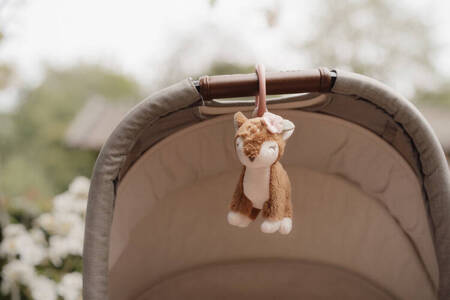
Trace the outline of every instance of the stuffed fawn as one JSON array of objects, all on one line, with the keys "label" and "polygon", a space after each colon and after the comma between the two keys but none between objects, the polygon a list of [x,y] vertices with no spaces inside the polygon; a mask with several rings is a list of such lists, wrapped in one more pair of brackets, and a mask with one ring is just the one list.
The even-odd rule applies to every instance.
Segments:
[{"label": "stuffed fawn", "polygon": [[243,166],[242,172],[232,199],[227,219],[230,224],[239,227],[247,227],[258,215],[261,210],[265,219],[261,225],[261,231],[267,233],[273,233],[278,231],[283,234],[289,234],[292,228],[292,218],[291,185],[287,174],[279,161],[284,152],[286,141],[292,134],[295,127],[293,123],[274,114],[267,112],[261,117],[248,119],[240,111],[234,115],[235,137],[235,147],[238,158]]}]

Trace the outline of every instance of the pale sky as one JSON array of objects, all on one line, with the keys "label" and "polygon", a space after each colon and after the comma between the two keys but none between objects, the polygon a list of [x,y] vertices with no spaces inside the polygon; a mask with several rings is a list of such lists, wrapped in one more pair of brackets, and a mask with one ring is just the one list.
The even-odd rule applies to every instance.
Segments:
[{"label": "pale sky", "polygon": [[[9,0],[20,4],[9,4],[0,13],[0,25],[6,33],[6,38],[0,49],[0,61],[10,62],[17,68],[20,79],[16,81],[15,86],[39,82],[44,65],[69,66],[80,62],[98,62],[137,77],[143,85],[152,82],[162,67],[161,63],[166,58],[180,39],[185,39],[191,35],[206,35],[190,60],[180,67],[196,75],[212,56],[224,55],[247,64],[257,62],[261,62],[278,69],[299,69],[305,64],[299,54],[288,50],[289,37],[295,35],[298,40],[305,37],[309,27],[314,25],[302,20],[302,15],[307,15],[311,8],[308,1],[281,1],[281,12],[280,25],[268,30],[263,13],[258,13],[275,4],[273,0],[255,0],[251,1],[229,0],[218,0],[217,4],[212,10],[208,0],[168,0],[160,1],[126,0]],[[450,10],[450,1],[441,0],[432,17],[433,22],[438,25],[435,33],[438,39],[447,49],[450,42],[450,22],[447,15]],[[14,105],[14,87],[0,94],[0,110],[9,109]],[[406,2],[419,11],[431,3],[424,0]],[[438,58],[444,69],[450,70],[450,56],[444,54]],[[222,37],[227,37],[237,43],[220,43]]]}]

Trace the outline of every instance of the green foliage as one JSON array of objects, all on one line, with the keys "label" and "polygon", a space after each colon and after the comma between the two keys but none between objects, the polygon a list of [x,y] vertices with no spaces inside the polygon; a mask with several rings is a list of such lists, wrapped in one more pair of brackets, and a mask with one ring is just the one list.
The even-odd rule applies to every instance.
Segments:
[{"label": "green foliage", "polygon": [[50,263],[48,264],[52,267],[46,266],[36,266],[36,270],[37,274],[46,276],[56,282],[60,281],[63,275],[68,273],[75,272],[82,272],[82,257],[74,255],[68,255],[63,261],[62,266],[56,266]]},{"label": "green foliage", "polygon": [[426,83],[424,79],[436,76],[436,70],[433,64],[433,57],[438,48],[432,37],[432,32],[430,26],[414,12],[394,2],[385,0],[344,0],[340,1],[322,0],[315,3],[318,12],[314,19],[320,20],[314,28],[308,41],[300,46],[304,52],[308,54],[314,66],[326,66],[346,69],[372,77],[385,82],[394,87],[398,83],[406,85],[412,93]]},{"label": "green foliage", "polygon": [[[24,208],[23,202],[28,199],[40,208],[45,210],[49,208],[48,200],[51,196],[61,192],[74,177],[78,175],[89,176],[98,153],[93,151],[70,148],[65,145],[64,136],[68,126],[88,98],[99,96],[110,101],[136,101],[140,99],[140,93],[138,85],[135,81],[121,74],[117,74],[100,66],[82,65],[71,69],[65,70],[48,69],[45,79],[39,86],[22,91],[17,109],[13,113],[0,115],[0,200],[6,201],[11,211],[15,210],[19,211]],[[204,73],[212,75],[218,74],[249,73],[253,72],[254,67],[221,62],[216,62]]]},{"label": "green foliage", "polygon": [[253,73],[255,69],[255,67],[253,66],[236,64],[227,62],[215,61],[210,67],[206,74],[211,75],[217,75],[236,74],[240,74]]},{"label": "green foliage", "polygon": [[209,3],[210,7],[213,7],[217,4],[217,0],[209,0]]},{"label": "green foliage", "polygon": [[125,76],[99,66],[83,65],[67,70],[59,70],[49,69],[46,74],[45,79],[39,86],[23,91],[17,109],[12,114],[0,116],[0,191],[7,200],[21,195],[36,201],[43,201],[62,191],[73,178],[78,175],[90,176],[91,171],[97,155],[97,151],[88,151],[69,148],[65,145],[63,140],[66,129],[86,100],[94,96],[98,95],[111,101],[138,100],[140,94],[138,84]]},{"label": "green foliage", "polygon": [[[13,71],[11,67],[9,65],[0,63],[0,90],[3,89],[8,86],[10,80],[12,76]],[[1,35],[0,37],[1,39]]]},{"label": "green foliage", "polygon": [[448,78],[446,81],[435,89],[434,90],[424,89],[419,90],[415,96],[416,101],[420,103],[424,103],[429,104],[442,106],[445,110],[450,108],[450,81]]}]

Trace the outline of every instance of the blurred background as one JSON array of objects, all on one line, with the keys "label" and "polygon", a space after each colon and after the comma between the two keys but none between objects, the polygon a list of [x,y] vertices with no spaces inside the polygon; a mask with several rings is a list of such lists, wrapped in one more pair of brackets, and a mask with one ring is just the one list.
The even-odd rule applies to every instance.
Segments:
[{"label": "blurred background", "polygon": [[447,156],[450,156],[450,1],[321,0],[317,1],[272,0],[244,1],[202,0],[181,1],[93,0],[0,0],[0,221],[2,228],[0,235],[0,299],[81,299],[81,269],[84,214],[89,186],[89,177],[99,150],[113,128],[130,108],[151,93],[187,77],[218,74],[251,73],[256,62],[264,63],[269,71],[314,68],[322,66],[358,72],[382,81],[409,98],[421,111],[433,127]]}]

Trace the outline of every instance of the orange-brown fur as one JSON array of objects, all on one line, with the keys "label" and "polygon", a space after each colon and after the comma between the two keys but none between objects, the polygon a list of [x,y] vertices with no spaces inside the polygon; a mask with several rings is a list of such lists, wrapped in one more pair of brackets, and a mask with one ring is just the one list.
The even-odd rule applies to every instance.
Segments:
[{"label": "orange-brown fur", "polygon": [[[256,118],[248,119],[240,112],[235,115],[239,128],[236,133],[235,138],[241,137],[244,142],[244,152],[249,158],[257,156],[263,142],[270,140],[274,141],[278,144],[279,150],[278,158],[271,166],[269,194],[269,199],[264,204],[262,211],[263,217],[273,220],[280,220],[286,217],[292,218],[291,187],[290,181],[286,172],[279,161],[284,152],[286,143],[281,134],[272,134],[267,128],[262,118]],[[246,168],[243,167],[242,172],[232,199],[230,207],[232,211],[235,211],[254,219],[258,216],[259,210],[255,209],[251,201],[245,196],[243,188],[243,181]]]}]

